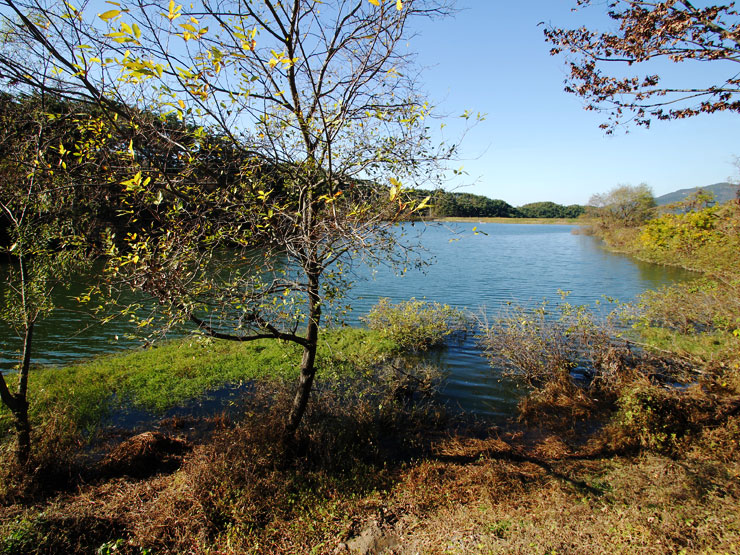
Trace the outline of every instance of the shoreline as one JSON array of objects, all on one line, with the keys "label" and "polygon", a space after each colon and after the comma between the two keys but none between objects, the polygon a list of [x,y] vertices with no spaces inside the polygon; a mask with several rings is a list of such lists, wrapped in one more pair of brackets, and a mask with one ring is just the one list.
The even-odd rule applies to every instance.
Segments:
[{"label": "shoreline", "polygon": [[499,223],[522,224],[535,224],[558,225],[585,225],[587,224],[578,218],[517,218],[495,217],[444,217],[442,218],[434,218],[427,221],[432,222],[444,222],[467,223]]}]

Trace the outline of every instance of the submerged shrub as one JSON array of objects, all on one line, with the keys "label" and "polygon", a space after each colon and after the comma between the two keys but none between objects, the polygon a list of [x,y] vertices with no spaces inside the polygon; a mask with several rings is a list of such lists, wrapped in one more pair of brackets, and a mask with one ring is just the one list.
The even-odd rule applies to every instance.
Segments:
[{"label": "submerged shrub", "polygon": [[484,322],[481,326],[482,333],[479,340],[491,365],[501,369],[505,375],[523,383],[533,389],[540,389],[554,381],[568,382],[579,381],[585,388],[602,390],[612,388],[634,364],[634,353],[627,342],[619,339],[610,319],[600,320],[586,307],[563,303],[551,309],[546,301],[536,310],[529,310],[522,307],[510,307],[492,323]]},{"label": "submerged shrub", "polygon": [[[621,336],[613,321],[618,316],[614,313],[601,319],[586,307],[563,303],[552,309],[545,303],[535,310],[513,307],[493,322],[482,325],[482,334],[479,339],[492,366],[502,371],[503,375],[523,384],[529,389],[529,393],[519,404],[520,418],[558,427],[571,426],[577,422],[596,417],[605,420],[623,405],[622,397],[638,384],[657,384],[667,381],[679,381],[686,371],[685,364],[637,348]],[[670,440],[670,431],[664,439],[655,432],[639,444],[647,447],[665,443]]]},{"label": "submerged shrub", "polygon": [[469,326],[469,318],[463,311],[441,303],[413,299],[394,304],[387,298],[382,298],[363,319],[370,329],[379,331],[404,348],[416,350],[424,350],[441,345],[451,336],[464,334]]}]

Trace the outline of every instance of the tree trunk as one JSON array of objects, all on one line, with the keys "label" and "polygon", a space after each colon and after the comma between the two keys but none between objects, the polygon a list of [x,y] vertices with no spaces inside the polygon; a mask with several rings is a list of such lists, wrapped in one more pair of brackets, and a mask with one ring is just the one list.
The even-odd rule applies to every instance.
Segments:
[{"label": "tree trunk", "polygon": [[17,408],[13,411],[16,419],[17,441],[17,448],[16,453],[18,462],[24,466],[27,464],[30,456],[30,437],[31,431],[28,413],[27,388],[30,369],[33,333],[34,332],[35,322],[32,320],[27,323],[24,340],[22,364],[21,364],[18,388],[16,395]]},{"label": "tree trunk", "polygon": [[25,466],[28,462],[30,455],[30,434],[31,430],[28,415],[28,403],[25,397],[17,393],[14,394],[9,391],[3,375],[0,373],[0,397],[2,397],[2,401],[10,410],[15,420],[14,424],[16,429],[16,457],[19,464]]},{"label": "tree trunk", "polygon": [[19,376],[17,393],[11,393],[8,388],[4,376],[0,373],[0,397],[2,401],[10,410],[14,416],[16,432],[16,460],[22,466],[27,466],[30,456],[31,429],[28,412],[27,390],[28,376],[30,369],[31,352],[34,327],[34,322],[30,321],[27,325],[24,339],[23,354]]},{"label": "tree trunk", "polygon": [[28,414],[28,402],[24,399],[17,399],[18,403],[18,410],[14,410],[15,424],[17,437],[16,454],[17,461],[20,465],[25,467],[28,463],[30,458],[30,441],[31,429]]},{"label": "tree trunk", "polygon": [[321,312],[318,272],[310,272],[309,277],[309,317],[303,354],[297,391],[286,424],[286,436],[292,436],[300,424],[306,408],[315,376],[315,363],[318,341],[318,334]]}]

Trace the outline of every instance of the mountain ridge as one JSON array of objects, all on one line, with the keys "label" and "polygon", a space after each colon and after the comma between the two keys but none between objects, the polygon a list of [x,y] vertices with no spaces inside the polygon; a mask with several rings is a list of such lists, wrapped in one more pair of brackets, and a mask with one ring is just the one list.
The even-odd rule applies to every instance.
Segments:
[{"label": "mountain ridge", "polygon": [[736,198],[738,189],[738,185],[727,182],[721,182],[705,186],[680,189],[654,198],[657,205],[662,206],[682,201],[690,195],[700,190],[713,193],[715,197],[716,202],[720,204]]}]

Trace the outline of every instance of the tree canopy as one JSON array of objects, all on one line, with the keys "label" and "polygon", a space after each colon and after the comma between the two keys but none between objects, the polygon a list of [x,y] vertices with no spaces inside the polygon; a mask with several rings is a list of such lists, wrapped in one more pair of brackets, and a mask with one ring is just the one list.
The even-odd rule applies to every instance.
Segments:
[{"label": "tree canopy", "polygon": [[[553,55],[565,54],[570,69],[565,90],[584,98],[587,109],[608,113],[608,120],[601,126],[610,132],[620,123],[633,121],[639,125],[649,126],[652,120],[670,120],[725,111],[740,112],[740,80],[733,62],[740,62],[740,15],[733,2],[697,7],[688,0],[649,1],[635,0],[610,0],[604,3],[608,15],[617,25],[616,29],[602,32],[584,27],[576,29],[546,28],[545,37],[551,43]],[[656,73],[650,61],[664,59],[684,66],[679,78],[667,78]],[[693,70],[695,64],[707,62],[725,69],[716,82],[703,82]],[[577,6],[581,8],[597,3],[590,0],[577,0]],[[637,69],[644,66],[647,72],[639,74]]]},{"label": "tree canopy", "polygon": [[485,196],[468,193],[440,191],[435,191],[432,196],[432,207],[431,212],[434,217],[519,217],[517,209],[502,200],[489,198]]},{"label": "tree canopy", "polygon": [[653,216],[656,203],[651,188],[645,184],[636,186],[622,185],[614,188],[606,193],[593,195],[589,201],[588,206],[592,214],[601,220],[602,225],[609,227],[614,225],[630,227],[638,226],[642,224]]},{"label": "tree canopy", "polygon": [[528,203],[517,208],[522,217],[531,218],[577,218],[585,212],[585,208],[580,205],[563,205],[548,201],[542,202]]}]

